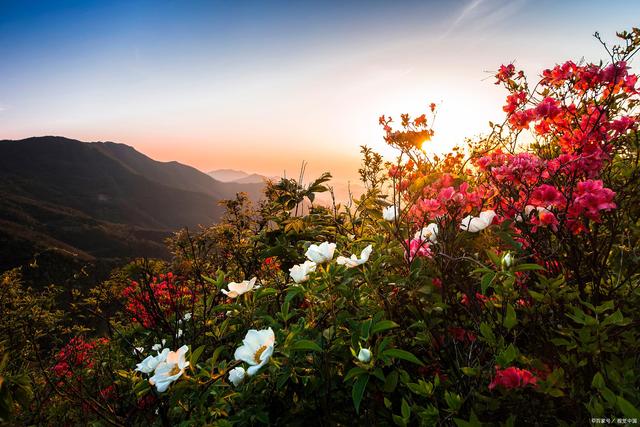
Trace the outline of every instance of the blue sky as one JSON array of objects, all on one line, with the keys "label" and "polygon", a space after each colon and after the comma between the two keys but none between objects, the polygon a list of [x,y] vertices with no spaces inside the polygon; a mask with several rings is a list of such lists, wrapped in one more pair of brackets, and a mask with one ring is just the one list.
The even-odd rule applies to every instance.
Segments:
[{"label": "blue sky", "polygon": [[0,1],[0,138],[20,138],[36,135],[55,134],[86,140],[111,140],[127,143],[159,160],[178,160],[205,170],[229,166],[268,174],[294,171],[303,159],[310,161],[312,174],[330,168],[338,176],[353,177],[357,169],[359,145],[366,144],[383,150],[377,118],[380,114],[421,113],[432,100],[441,104],[436,143],[443,149],[485,130],[488,119],[500,120],[503,93],[488,76],[502,63],[513,61],[532,74],[566,59],[598,60],[604,54],[591,35],[597,30],[610,41],[615,31],[630,28],[640,14],[640,1],[588,1],[481,0],[393,2],[385,1],[356,2],[64,1]]}]

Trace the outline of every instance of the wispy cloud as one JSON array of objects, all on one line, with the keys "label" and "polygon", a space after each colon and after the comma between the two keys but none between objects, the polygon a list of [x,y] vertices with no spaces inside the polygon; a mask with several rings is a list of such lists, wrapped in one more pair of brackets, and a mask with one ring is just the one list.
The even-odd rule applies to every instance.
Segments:
[{"label": "wispy cloud", "polygon": [[463,8],[461,12],[451,25],[451,29],[455,27],[461,22],[475,9],[479,6],[485,1],[483,0],[473,0]]},{"label": "wispy cloud", "polygon": [[[478,30],[485,29],[500,22],[513,14],[523,7],[527,0],[470,0],[456,15],[446,30],[441,36],[440,39],[446,38],[463,24],[468,23],[465,27],[473,26],[474,32],[478,32]],[[470,23],[471,19],[474,22]]]}]

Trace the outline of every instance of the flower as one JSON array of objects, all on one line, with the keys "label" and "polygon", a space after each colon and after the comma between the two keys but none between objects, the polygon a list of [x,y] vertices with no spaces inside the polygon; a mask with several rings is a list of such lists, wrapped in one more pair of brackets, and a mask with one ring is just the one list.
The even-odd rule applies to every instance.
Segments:
[{"label": "flower", "polygon": [[488,210],[480,213],[478,217],[474,217],[470,215],[464,218],[461,223],[460,228],[463,230],[471,232],[478,232],[490,226],[496,214],[493,210]]},{"label": "flower", "polygon": [[344,256],[339,256],[336,261],[338,265],[344,265],[348,268],[356,267],[363,264],[368,261],[369,258],[372,251],[372,245],[369,245],[365,248],[361,252],[359,260],[356,255],[352,255],[350,258],[342,257]]},{"label": "flower", "polygon": [[301,283],[309,279],[308,274],[316,270],[316,263],[311,261],[306,261],[302,264],[294,265],[290,270],[290,277],[297,283]]},{"label": "flower", "polygon": [[394,204],[393,206],[385,207],[383,210],[382,215],[384,220],[389,221],[393,221],[397,218],[398,214],[398,210],[396,206]]},{"label": "flower", "polygon": [[246,373],[245,369],[242,367],[236,367],[229,372],[229,379],[233,384],[236,387],[244,380]]},{"label": "flower", "polygon": [[133,353],[135,355],[139,353],[142,353],[144,351],[144,347],[135,347]]},{"label": "flower", "polygon": [[369,349],[365,348],[361,348],[359,352],[357,357],[360,362],[367,363],[371,360],[371,352]]},{"label": "flower", "polygon": [[275,337],[273,330],[269,327],[268,329],[258,330],[252,329],[248,331],[243,341],[243,345],[236,349],[234,356],[235,360],[243,361],[250,365],[247,371],[247,375],[253,375],[263,366],[267,363],[274,351]]},{"label": "flower", "polygon": [[164,339],[162,339],[161,343],[154,344],[151,348],[154,351],[158,351],[159,353],[164,346],[166,342],[166,340]]},{"label": "flower", "polygon": [[160,363],[155,369],[154,374],[149,380],[150,385],[155,385],[158,392],[163,392],[167,390],[170,384],[178,379],[183,374],[186,367],[189,366],[189,362],[185,360],[185,355],[189,348],[185,345],[176,351],[172,351],[167,353],[165,361]]},{"label": "flower", "polygon": [[315,262],[316,264],[320,264],[331,261],[336,247],[335,243],[324,242],[319,245],[314,244],[310,245],[305,254],[306,257],[311,261]]},{"label": "flower", "polygon": [[513,257],[511,253],[509,252],[508,252],[502,257],[501,264],[506,268],[510,268],[513,262]]},{"label": "flower", "polygon": [[183,318],[182,320],[185,321],[189,321],[192,317],[192,313],[186,313]]},{"label": "flower", "polygon": [[165,361],[170,351],[169,349],[164,349],[161,353],[156,356],[149,356],[141,362],[137,364],[135,371],[141,372],[147,374],[153,372],[159,364]]},{"label": "flower", "polygon": [[489,390],[493,390],[496,386],[500,386],[506,389],[521,388],[531,385],[535,386],[537,383],[537,378],[530,371],[514,367],[510,367],[502,370],[496,368],[496,375],[492,382],[489,385]]},{"label": "flower", "polygon": [[249,281],[246,280],[239,283],[234,282],[230,282],[227,286],[229,290],[222,289],[221,292],[230,298],[235,298],[241,295],[254,289],[260,288],[260,286],[254,286],[257,278],[255,277]]},{"label": "flower", "polygon": [[432,257],[432,253],[429,241],[422,239],[415,238],[411,240],[405,240],[405,242],[409,247],[409,252],[405,252],[405,257],[408,261],[412,261],[415,257]]},{"label": "flower", "polygon": [[435,223],[431,223],[419,231],[415,233],[414,238],[422,240],[423,239],[429,239],[433,243],[437,243],[438,225]]}]

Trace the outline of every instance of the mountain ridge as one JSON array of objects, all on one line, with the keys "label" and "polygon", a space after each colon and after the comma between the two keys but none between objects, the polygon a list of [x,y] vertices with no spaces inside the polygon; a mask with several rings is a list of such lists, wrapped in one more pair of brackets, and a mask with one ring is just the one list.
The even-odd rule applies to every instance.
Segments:
[{"label": "mountain ridge", "polygon": [[58,246],[62,249],[82,257],[158,256],[167,255],[166,249],[161,249],[162,241],[173,232],[183,227],[191,228],[216,223],[224,210],[217,203],[220,199],[233,198],[237,192],[245,191],[254,199],[260,196],[263,185],[224,183],[216,180],[192,167],[175,162],[159,162],[125,144],[110,142],[85,142],[58,136],[47,136],[13,140],[0,140],[0,195],[3,201],[0,212],[3,229],[0,233],[1,255],[12,258],[11,246],[21,248],[19,260],[0,262],[15,264],[23,263],[29,251]]}]

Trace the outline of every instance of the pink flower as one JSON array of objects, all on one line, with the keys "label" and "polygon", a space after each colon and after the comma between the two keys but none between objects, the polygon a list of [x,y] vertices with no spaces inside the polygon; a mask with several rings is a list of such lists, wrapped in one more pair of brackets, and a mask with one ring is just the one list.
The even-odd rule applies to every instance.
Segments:
[{"label": "pink flower", "polygon": [[429,239],[424,239],[414,238],[411,240],[404,240],[409,246],[409,253],[406,253],[405,256],[410,262],[417,257],[432,257],[432,252],[430,246]]},{"label": "pink flower", "polygon": [[547,184],[543,184],[536,188],[533,193],[531,199],[531,204],[537,206],[549,206],[547,205],[560,206],[564,201],[564,197],[561,192],[554,187]]},{"label": "pink flower", "polygon": [[583,213],[588,218],[598,222],[600,218],[600,211],[613,209],[617,207],[613,201],[615,194],[611,189],[604,188],[602,180],[589,180],[578,183],[576,191],[576,196],[570,210],[570,214],[573,218]]}]

